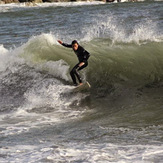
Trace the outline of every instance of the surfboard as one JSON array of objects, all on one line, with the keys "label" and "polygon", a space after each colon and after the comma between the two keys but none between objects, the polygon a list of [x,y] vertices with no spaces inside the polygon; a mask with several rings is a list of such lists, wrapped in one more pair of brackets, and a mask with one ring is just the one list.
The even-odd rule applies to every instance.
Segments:
[{"label": "surfboard", "polygon": [[82,91],[86,91],[90,89],[91,87],[91,86],[87,81],[81,85],[78,86],[74,88],[74,91],[76,92],[80,91],[78,92]]}]

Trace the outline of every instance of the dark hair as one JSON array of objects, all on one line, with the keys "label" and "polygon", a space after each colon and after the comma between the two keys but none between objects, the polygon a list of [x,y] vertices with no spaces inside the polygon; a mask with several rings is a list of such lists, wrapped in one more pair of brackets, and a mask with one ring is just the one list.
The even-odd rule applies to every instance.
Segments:
[{"label": "dark hair", "polygon": [[71,44],[72,45],[76,43],[78,44],[77,40],[73,40]]}]

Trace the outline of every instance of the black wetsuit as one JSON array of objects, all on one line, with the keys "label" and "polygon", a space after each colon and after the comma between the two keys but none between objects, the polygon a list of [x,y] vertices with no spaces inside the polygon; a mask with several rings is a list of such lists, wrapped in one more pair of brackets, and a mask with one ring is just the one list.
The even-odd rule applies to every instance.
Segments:
[{"label": "black wetsuit", "polygon": [[[77,85],[76,78],[76,76],[79,81],[79,83],[82,83],[82,80],[78,72],[79,71],[86,67],[87,67],[88,63],[88,61],[87,61],[90,56],[90,53],[85,50],[84,48],[79,45],[78,44],[78,48],[75,52],[75,49],[74,51],[77,56],[79,61],[79,63],[74,66],[70,73],[71,77],[73,81],[74,85]],[[66,44],[67,43],[63,43],[61,44],[65,47],[72,48],[72,45]],[[80,67],[79,68],[79,64],[82,62],[84,62],[84,65]]]}]

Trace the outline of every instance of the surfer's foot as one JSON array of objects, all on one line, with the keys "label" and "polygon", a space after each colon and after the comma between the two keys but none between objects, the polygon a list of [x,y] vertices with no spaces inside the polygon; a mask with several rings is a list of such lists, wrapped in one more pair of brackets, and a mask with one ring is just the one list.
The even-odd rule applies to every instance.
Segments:
[{"label": "surfer's foot", "polygon": [[74,86],[78,86],[77,82],[76,84],[75,82]]},{"label": "surfer's foot", "polygon": [[83,83],[80,83],[79,86],[83,85]]}]

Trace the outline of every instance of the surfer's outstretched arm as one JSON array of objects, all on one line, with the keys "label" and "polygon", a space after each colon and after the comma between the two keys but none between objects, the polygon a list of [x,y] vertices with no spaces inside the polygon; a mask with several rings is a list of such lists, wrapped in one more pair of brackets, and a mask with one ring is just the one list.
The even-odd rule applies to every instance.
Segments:
[{"label": "surfer's outstretched arm", "polygon": [[68,48],[72,48],[72,45],[70,44],[64,43],[60,40],[57,41],[63,46]]}]

